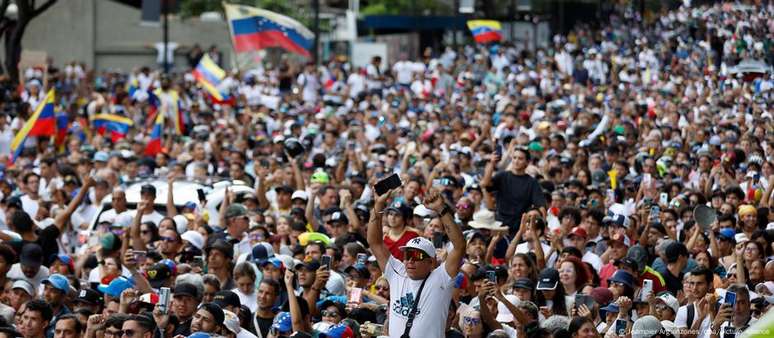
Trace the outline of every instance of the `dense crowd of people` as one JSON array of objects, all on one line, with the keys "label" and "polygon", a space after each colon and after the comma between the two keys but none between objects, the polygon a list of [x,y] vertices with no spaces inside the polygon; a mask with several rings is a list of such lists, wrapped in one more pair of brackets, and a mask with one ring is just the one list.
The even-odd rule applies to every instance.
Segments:
[{"label": "dense crowd of people", "polygon": [[[774,302],[774,134],[771,66],[753,70],[743,64],[774,64],[774,3],[763,5],[720,4],[678,7],[647,23],[629,7],[617,8],[604,25],[581,24],[567,34],[554,36],[549,47],[532,52],[510,44],[430,50],[411,60],[404,55],[391,66],[377,56],[365,67],[354,67],[344,57],[299,67],[287,60],[246,71],[230,71],[219,87],[228,100],[213,100],[185,67],[166,77],[146,66],[127,73],[94,71],[79,63],[24,70],[21,87],[3,86],[0,103],[0,229],[0,337],[50,338],[253,337],[651,337],[730,338],[755,330]],[[12,140],[51,89],[55,89],[57,110],[67,113],[67,135],[61,148],[54,137],[29,137],[18,157],[12,153]],[[208,207],[208,194],[172,196],[184,181],[210,187],[225,180],[229,185],[214,213]],[[135,122],[125,135],[106,134],[90,125],[98,113],[126,117]],[[156,114],[165,114],[161,151],[148,151]],[[154,181],[169,184],[163,194]],[[189,55],[192,68],[201,55]]]}]

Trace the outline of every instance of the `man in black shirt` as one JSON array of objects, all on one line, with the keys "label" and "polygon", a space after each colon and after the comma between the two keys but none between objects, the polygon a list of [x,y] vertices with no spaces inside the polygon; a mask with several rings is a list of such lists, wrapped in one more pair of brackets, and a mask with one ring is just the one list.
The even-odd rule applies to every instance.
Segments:
[{"label": "man in black shirt", "polygon": [[88,177],[74,199],[72,199],[65,210],[56,215],[53,225],[40,230],[35,225],[32,217],[22,210],[18,210],[14,211],[11,217],[9,226],[22,237],[22,241],[14,241],[8,234],[0,233],[0,240],[7,241],[12,245],[17,252],[21,252],[24,245],[28,243],[34,243],[39,245],[43,251],[44,264],[49,265],[48,259],[59,253],[59,246],[57,241],[62,232],[70,221],[71,216],[81,203],[91,187],[96,183],[93,177]]},{"label": "man in black shirt", "polygon": [[276,298],[278,297],[280,285],[279,282],[272,279],[263,279],[258,289],[257,294],[258,308],[255,315],[255,324],[256,330],[260,330],[260,336],[267,337],[274,320],[276,314],[276,310],[274,306]]},{"label": "man in black shirt", "polygon": [[665,251],[665,255],[667,259],[667,264],[665,268],[659,269],[659,273],[664,277],[666,288],[674,295],[678,294],[678,290],[682,290],[683,284],[683,271],[687,264],[689,255],[686,247],[683,243],[677,242],[673,242],[666,247]]},{"label": "man in black shirt", "polygon": [[496,219],[509,227],[512,234],[518,231],[522,214],[532,207],[538,207],[542,215],[546,215],[546,201],[541,188],[537,180],[526,174],[525,170],[529,164],[530,156],[526,149],[515,148],[512,154],[512,159],[507,170],[493,174],[496,165],[500,160],[499,156],[493,155],[486,167],[481,186],[495,192],[496,202]]}]

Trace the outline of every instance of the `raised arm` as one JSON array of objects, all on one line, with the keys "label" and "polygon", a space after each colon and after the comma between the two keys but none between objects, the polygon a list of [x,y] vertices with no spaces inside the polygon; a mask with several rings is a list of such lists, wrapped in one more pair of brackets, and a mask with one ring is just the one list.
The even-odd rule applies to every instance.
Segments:
[{"label": "raised arm", "polygon": [[382,212],[385,207],[386,202],[395,190],[390,190],[384,194],[376,196],[374,208],[368,223],[367,234],[367,241],[372,252],[381,270],[385,271],[387,262],[390,256],[390,252],[384,242],[382,224]]},{"label": "raised arm", "polygon": [[484,176],[482,177],[481,184],[482,189],[485,189],[491,186],[496,164],[501,160],[496,155],[492,155],[490,159],[487,163],[485,169]]},{"label": "raised arm", "polygon": [[[465,253],[466,245],[462,232],[459,226],[454,222],[453,209],[445,200],[439,189],[433,189],[426,194],[424,201],[424,205],[438,214],[444,226],[446,233],[453,245],[452,249],[448,254],[445,263],[445,268],[449,276],[455,277],[459,270],[460,264]],[[369,227],[369,235],[372,230]]]},{"label": "raised arm", "polygon": [[173,191],[174,182],[176,175],[173,170],[167,177],[168,181],[168,186],[166,206],[167,214],[168,217],[173,217],[177,215],[177,210],[174,204]]},{"label": "raised arm", "polygon": [[304,317],[301,311],[295,291],[293,287],[294,273],[290,270],[286,268],[284,278],[285,286],[287,290],[288,298],[288,303],[289,305],[292,323],[292,327],[294,332],[307,332],[305,323],[303,320]]},{"label": "raised arm", "polygon": [[69,221],[71,216],[82,202],[91,187],[95,186],[95,181],[93,177],[90,176],[85,179],[85,181],[83,185],[73,200],[71,200],[64,212],[60,213],[55,219],[54,224],[59,230],[61,234],[65,231],[66,225]]}]

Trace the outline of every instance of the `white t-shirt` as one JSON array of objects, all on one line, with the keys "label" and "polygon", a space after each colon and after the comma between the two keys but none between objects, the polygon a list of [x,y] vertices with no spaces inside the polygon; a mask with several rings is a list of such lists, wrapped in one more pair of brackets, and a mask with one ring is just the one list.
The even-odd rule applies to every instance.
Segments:
[{"label": "white t-shirt", "polygon": [[8,279],[15,280],[25,280],[29,282],[34,286],[34,290],[38,290],[41,284],[41,282],[49,277],[49,272],[48,268],[44,266],[40,266],[38,272],[33,278],[29,278],[25,275],[21,269],[20,263],[14,263],[6,276]]},{"label": "white t-shirt", "polygon": [[408,61],[397,61],[393,66],[393,70],[396,74],[396,79],[399,84],[408,85],[412,82],[413,78],[413,72],[415,68],[412,62]]},{"label": "white t-shirt", "polygon": [[[676,327],[681,328],[690,328],[690,326],[687,322],[687,309],[688,305],[684,305],[679,308],[676,315],[674,323]],[[706,315],[700,326],[699,332],[696,338],[710,338],[710,316]],[[694,315],[693,322],[699,320],[698,316],[698,312],[696,309],[696,305],[694,302]]]},{"label": "white t-shirt", "polygon": [[243,293],[239,288],[235,288],[231,290],[239,297],[241,304],[249,308],[251,313],[255,313],[258,307],[257,300],[257,294],[254,290],[253,294],[248,295]]},{"label": "white t-shirt", "polygon": [[603,263],[600,257],[594,253],[590,251],[586,251],[581,261],[591,264],[594,269],[598,272],[599,272],[603,264]]},{"label": "white t-shirt", "polygon": [[29,197],[29,195],[25,194],[20,197],[20,199],[22,203],[22,208],[30,217],[34,219],[36,217],[39,206],[38,200],[34,200]]},{"label": "white t-shirt", "polygon": [[[430,273],[420,297],[417,311],[409,337],[445,337],[446,322],[453,289],[453,277],[448,274],[445,268],[445,264],[441,264]],[[422,280],[412,280],[407,275],[405,265],[394,257],[390,256],[385,268],[384,275],[390,283],[389,330],[395,338],[404,332],[408,316],[414,302]]]},{"label": "white t-shirt", "polygon": [[[174,61],[174,53],[175,49],[179,46],[177,42],[167,42],[167,62],[173,65]],[[157,63],[162,64],[164,61],[164,42],[158,42],[153,45],[157,51]]]}]

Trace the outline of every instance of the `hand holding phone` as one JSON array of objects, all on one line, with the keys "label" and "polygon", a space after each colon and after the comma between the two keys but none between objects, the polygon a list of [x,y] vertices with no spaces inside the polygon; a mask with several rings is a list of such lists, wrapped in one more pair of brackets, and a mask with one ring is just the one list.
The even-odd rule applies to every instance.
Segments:
[{"label": "hand holding phone", "polygon": [[323,255],[321,259],[321,265],[327,269],[330,270],[331,268],[331,256],[327,255]]},{"label": "hand holding phone", "polygon": [[374,189],[377,195],[381,196],[382,195],[393,189],[400,187],[402,184],[400,177],[397,173],[395,173],[379,181],[374,185]]}]

